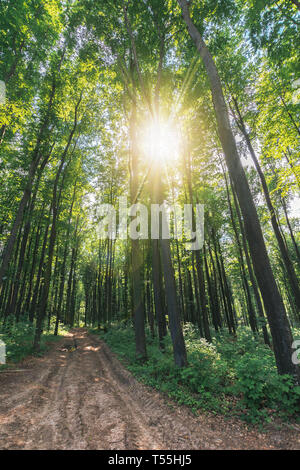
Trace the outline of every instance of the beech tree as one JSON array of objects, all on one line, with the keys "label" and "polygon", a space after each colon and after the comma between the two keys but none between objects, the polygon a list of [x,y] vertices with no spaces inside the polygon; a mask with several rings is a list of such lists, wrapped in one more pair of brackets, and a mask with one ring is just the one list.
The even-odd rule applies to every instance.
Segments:
[{"label": "beech tree", "polygon": [[[176,367],[183,369],[188,366],[186,331],[192,325],[203,344],[213,343],[224,330],[234,345],[242,328],[246,328],[251,338],[274,352],[278,373],[299,377],[298,366],[292,362],[293,329],[300,321],[299,275],[300,271],[299,222],[296,211],[299,188],[299,148],[297,60],[297,3],[286,0],[275,2],[156,0],[116,0],[33,1],[1,5],[0,40],[4,47],[0,59],[0,78],[6,85],[6,102],[0,106],[0,319],[3,326],[24,322],[34,327],[33,347],[38,352],[44,330],[51,330],[58,336],[61,325],[94,327],[107,331],[116,324],[132,326],[136,359],[146,363],[153,344],[166,356],[170,343]],[[192,204],[191,229],[196,230],[196,204],[204,204],[204,246],[191,250],[191,240],[185,227],[177,238],[163,237],[164,217],[160,218],[158,238],[150,238],[151,204],[166,206]],[[127,199],[128,205],[143,204],[149,215],[147,239],[138,222],[139,209],[137,205],[125,220],[137,225],[136,239],[120,238],[121,222],[117,213],[119,196]],[[110,204],[116,214],[116,231],[99,233],[101,204]],[[176,214],[170,216],[170,233],[180,227],[182,220]]]}]

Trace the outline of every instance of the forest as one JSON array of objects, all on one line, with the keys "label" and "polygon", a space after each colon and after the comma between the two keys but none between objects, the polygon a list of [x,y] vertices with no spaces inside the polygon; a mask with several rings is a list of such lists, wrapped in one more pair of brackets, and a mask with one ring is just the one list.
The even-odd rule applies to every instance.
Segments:
[{"label": "forest", "polygon": [[[86,331],[106,343],[136,379],[196,413],[203,410],[237,417],[249,423],[285,421],[300,423],[300,259],[299,48],[300,2],[289,0],[4,0],[0,3],[0,339],[6,343],[6,364],[0,365],[0,377],[29,354],[40,359],[51,343],[73,331]],[[158,213],[158,235],[154,237],[150,229],[153,206],[182,208],[190,206],[190,234],[185,225],[179,236],[163,236],[166,212]],[[182,214],[170,211],[169,221],[172,234],[182,225]],[[191,238],[197,230],[202,207],[202,243],[194,246]],[[126,206],[123,220],[119,212],[125,200]],[[108,212],[114,216],[103,229]]]}]

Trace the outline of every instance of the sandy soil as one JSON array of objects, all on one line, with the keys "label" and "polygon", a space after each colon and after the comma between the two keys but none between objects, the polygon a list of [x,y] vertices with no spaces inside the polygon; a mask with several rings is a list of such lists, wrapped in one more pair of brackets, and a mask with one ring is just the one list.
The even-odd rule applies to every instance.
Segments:
[{"label": "sandy soil", "polygon": [[113,450],[130,449],[157,449],[300,449],[300,434],[296,427],[262,433],[254,429],[248,430],[244,424],[237,420],[226,420],[222,417],[201,413],[196,418],[187,408],[178,406],[164,398],[161,394],[138,383],[130,373],[123,367],[105,343],[81,329],[74,329],[70,335],[59,342],[42,358],[30,358],[14,369],[0,373],[0,449],[109,449]]}]

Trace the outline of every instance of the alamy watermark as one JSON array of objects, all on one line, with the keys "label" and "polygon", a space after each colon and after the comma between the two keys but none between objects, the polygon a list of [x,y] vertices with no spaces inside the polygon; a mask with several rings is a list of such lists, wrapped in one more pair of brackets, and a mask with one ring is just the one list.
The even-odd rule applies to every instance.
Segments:
[{"label": "alamy watermark", "polygon": [[292,356],[292,360],[293,364],[298,365],[300,364],[300,340],[295,340],[292,344],[292,349],[296,349],[295,350]]},{"label": "alamy watermark", "polygon": [[0,339],[0,365],[2,364],[6,364],[6,346],[4,342]]},{"label": "alamy watermark", "polygon": [[105,238],[126,240],[128,237],[132,239],[174,239],[183,240],[186,244],[186,248],[190,250],[198,250],[203,247],[204,235],[204,204],[185,204],[182,206],[178,204],[169,205],[165,200],[162,204],[152,204],[148,207],[141,203],[136,203],[128,207],[128,201],[126,196],[120,196],[116,207],[111,204],[101,204],[97,209],[96,215],[98,224],[97,227],[99,238]]},{"label": "alamy watermark", "polygon": [[4,81],[0,80],[0,105],[3,104],[5,104],[6,100],[6,86]]},{"label": "alamy watermark", "polygon": [[292,96],[292,100],[291,100],[294,105],[297,105],[300,101],[300,77],[292,82],[292,87],[294,91],[293,90]]}]

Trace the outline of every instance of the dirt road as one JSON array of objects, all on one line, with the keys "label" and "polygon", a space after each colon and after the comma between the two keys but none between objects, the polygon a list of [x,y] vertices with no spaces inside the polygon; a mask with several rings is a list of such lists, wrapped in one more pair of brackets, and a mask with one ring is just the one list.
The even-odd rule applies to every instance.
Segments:
[{"label": "dirt road", "polygon": [[261,434],[254,430],[249,431],[244,424],[234,420],[228,421],[223,418],[204,414],[195,418],[186,408],[173,405],[158,393],[140,384],[124,368],[105,344],[82,329],[74,329],[72,333],[54,346],[52,350],[42,358],[31,358],[14,370],[0,373],[0,449],[165,449],[265,449],[276,448],[291,449],[300,448],[300,439],[295,430],[290,430]]}]

